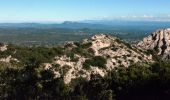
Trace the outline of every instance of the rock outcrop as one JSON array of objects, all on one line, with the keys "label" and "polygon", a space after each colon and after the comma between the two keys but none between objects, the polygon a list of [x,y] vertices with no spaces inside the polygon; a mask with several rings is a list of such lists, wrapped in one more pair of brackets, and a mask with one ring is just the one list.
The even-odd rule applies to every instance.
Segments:
[{"label": "rock outcrop", "polygon": [[[63,77],[66,84],[70,83],[72,79],[75,79],[81,77],[85,78],[90,81],[90,76],[93,74],[100,74],[98,75],[103,76],[105,75],[116,67],[122,66],[123,67],[128,67],[132,64],[145,62],[146,63],[150,62],[152,61],[152,57],[151,55],[147,55],[136,48],[126,43],[115,37],[109,36],[110,35],[99,34],[101,35],[96,35],[89,39],[87,39],[83,40],[80,44],[72,43],[69,44],[69,48],[68,46],[65,47],[66,51],[66,54],[61,56],[56,56],[51,64],[46,64],[46,69],[50,69],[54,71],[55,74],[56,72],[56,77]],[[98,64],[96,65],[91,64],[89,69],[84,68],[84,64],[88,59],[88,61],[93,59],[95,57],[101,57],[106,60],[103,67],[98,66]],[[71,56],[67,56],[71,54],[73,53],[73,55]]]},{"label": "rock outcrop", "polygon": [[149,50],[153,50],[157,52],[157,55],[162,56],[163,59],[170,59],[170,28],[166,29],[162,29],[158,30],[157,31],[152,33],[152,34],[147,37],[143,39],[144,40],[140,42],[136,45],[142,49]]},{"label": "rock outcrop", "polygon": [[7,50],[7,45],[0,43],[0,51],[3,51]]},{"label": "rock outcrop", "polygon": [[[53,56],[47,64],[47,62],[42,64],[43,66],[46,70],[50,70],[55,74],[55,78],[62,77],[65,83],[65,84],[69,84],[72,80],[79,78],[83,78],[89,80],[90,80],[92,75],[99,75],[103,77],[109,72],[117,67],[124,67],[128,68],[131,65],[138,63],[149,63],[153,61],[152,56],[152,55],[146,53],[139,49],[135,46],[133,46],[123,41],[118,38],[103,34],[98,34],[88,39],[84,39],[82,42],[69,42],[59,49],[63,49],[61,54],[53,55]],[[1,62],[9,63],[15,61],[16,63],[21,61],[15,59],[16,55],[16,54],[19,50],[20,49],[16,50],[15,49],[11,51],[11,47],[3,45],[0,48],[0,50],[2,54],[4,53],[0,59],[0,63]],[[152,38],[150,36],[149,39],[143,40],[148,42],[148,44],[152,43],[150,42]],[[144,43],[138,44],[141,46],[146,45]],[[153,47],[148,45],[145,47]],[[167,39],[165,39],[166,43]],[[157,34],[156,37],[158,37]],[[162,44],[164,43],[163,41]]]}]

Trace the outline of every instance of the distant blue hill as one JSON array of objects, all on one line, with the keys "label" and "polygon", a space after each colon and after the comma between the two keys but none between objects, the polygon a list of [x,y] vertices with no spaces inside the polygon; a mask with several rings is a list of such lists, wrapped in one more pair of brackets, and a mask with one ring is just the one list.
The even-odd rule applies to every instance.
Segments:
[{"label": "distant blue hill", "polygon": [[27,42],[29,42],[28,45],[33,45],[28,41],[37,41],[38,44],[47,45],[53,45],[66,42],[67,41],[78,41],[82,39],[90,37],[91,35],[103,33],[113,35],[130,42],[132,41],[136,41],[140,40],[144,37],[147,36],[156,30],[162,28],[166,28],[170,27],[170,22],[161,22],[141,21],[113,21],[103,20],[99,21],[92,20],[88,21],[84,21],[76,22],[66,21],[62,23],[56,23],[52,24],[48,23],[42,24],[44,23],[0,23],[0,42],[7,43],[22,44],[27,45]]},{"label": "distant blue hill", "polygon": [[81,21],[84,23],[97,24],[108,25],[113,27],[120,26],[124,27],[122,26],[126,27],[131,26],[136,27],[134,26],[139,27],[141,26],[148,27],[163,28],[165,28],[170,27],[170,21],[165,22],[167,21],[125,21],[121,20],[123,21],[119,20],[87,20],[85,21]]},{"label": "distant blue hill", "polygon": [[152,21],[128,21],[110,20],[88,20],[86,21],[82,21],[76,22],[66,21],[62,23],[56,23],[52,24],[46,23],[47,24],[37,23],[0,23],[0,28],[40,28],[44,29],[53,28],[73,29],[92,29],[109,30],[120,30],[124,31],[129,30],[140,30],[153,31],[159,29],[165,28],[169,28],[170,26],[170,22]]},{"label": "distant blue hill", "polygon": [[0,28],[61,28],[76,29],[81,29],[85,28],[94,29],[112,29],[112,26],[108,25],[97,24],[93,23],[95,24],[88,23],[84,23],[74,22],[67,21],[65,22],[64,22],[60,24],[50,24],[34,23],[0,23]]}]

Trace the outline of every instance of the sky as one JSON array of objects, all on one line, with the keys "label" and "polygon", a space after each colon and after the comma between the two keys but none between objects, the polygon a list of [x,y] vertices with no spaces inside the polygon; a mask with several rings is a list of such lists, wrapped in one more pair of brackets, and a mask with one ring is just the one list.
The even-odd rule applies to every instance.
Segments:
[{"label": "sky", "polygon": [[145,20],[166,21],[170,21],[170,0],[0,0],[0,22],[55,22],[70,21],[91,20]]}]

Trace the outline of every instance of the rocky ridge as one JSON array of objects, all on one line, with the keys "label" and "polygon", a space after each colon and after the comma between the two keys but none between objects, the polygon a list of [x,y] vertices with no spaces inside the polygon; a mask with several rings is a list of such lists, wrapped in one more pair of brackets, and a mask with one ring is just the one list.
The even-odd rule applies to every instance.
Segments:
[{"label": "rocky ridge", "polygon": [[[82,43],[78,44],[73,42],[68,44],[67,45],[66,51],[72,53],[73,53],[72,57],[68,56],[68,54],[67,54],[60,56],[56,56],[52,63],[45,64],[45,69],[50,69],[55,73],[56,77],[63,77],[66,84],[70,83],[72,79],[78,78],[81,77],[85,78],[90,81],[90,76],[93,74],[97,74],[101,76],[103,76],[116,67],[127,67],[131,65],[132,64],[146,62],[144,63],[148,63],[152,61],[152,57],[151,55],[147,55],[136,48],[126,43],[115,37],[109,36],[110,35],[99,34],[101,35],[96,35],[89,39],[85,39]],[[75,49],[79,49],[82,51],[78,52],[74,52]],[[87,52],[91,56],[84,55],[83,53]],[[88,69],[85,67],[89,67]],[[77,59],[75,60],[72,59]],[[96,61],[99,60],[98,62]]]},{"label": "rocky ridge", "polygon": [[[103,77],[109,72],[115,68],[118,67],[127,67],[127,68],[131,65],[138,63],[149,63],[153,61],[152,56],[152,55],[146,53],[142,51],[142,50],[123,41],[118,38],[109,35],[103,34],[99,34],[87,39],[85,39],[81,42],[69,42],[67,43],[62,47],[59,49],[63,49],[63,54],[59,55],[55,55],[50,59],[50,63],[43,63],[42,65],[46,70],[50,70],[54,73],[56,78],[61,77],[63,78],[65,83],[68,84],[74,79],[81,78],[79,77],[89,80],[91,79],[91,75],[99,75]],[[0,58],[0,62],[10,63],[14,61],[15,62],[17,63],[22,62],[17,59],[16,60],[17,54],[22,54],[23,56],[21,57],[29,56],[24,54],[25,50],[21,51],[12,47],[7,48],[9,47],[6,45],[1,45],[0,48],[1,54],[2,52],[2,57]],[[3,53],[5,53],[5,56],[3,56]],[[144,45],[142,44],[142,42],[140,46]],[[19,59],[22,60],[24,59]]]},{"label": "rocky ridge", "polygon": [[170,28],[166,28],[168,29],[163,29],[157,30],[157,31],[152,33],[152,34],[147,37],[142,40],[144,41],[139,42],[137,45],[138,47],[144,50],[153,50],[157,52],[157,55],[162,56],[163,59],[170,59]]}]

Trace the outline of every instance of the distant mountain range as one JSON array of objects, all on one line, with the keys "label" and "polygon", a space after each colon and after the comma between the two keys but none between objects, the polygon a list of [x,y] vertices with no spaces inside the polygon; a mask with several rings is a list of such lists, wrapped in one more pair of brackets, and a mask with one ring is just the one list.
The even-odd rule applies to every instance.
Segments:
[{"label": "distant mountain range", "polygon": [[11,27],[20,28],[61,28],[78,29],[88,28],[91,29],[104,29],[111,30],[116,29],[121,27],[123,29],[135,29],[133,28],[140,29],[151,29],[152,31],[161,28],[159,29],[163,28],[167,28],[170,27],[170,22],[166,22],[152,21],[124,21],[108,20],[88,20],[84,21],[74,22],[70,21],[66,21],[62,23],[0,23],[0,28],[7,28]]},{"label": "distant mountain range", "polygon": [[92,29],[112,29],[112,26],[110,25],[106,25],[91,23],[74,22],[69,21],[66,21],[62,23],[55,23],[51,24],[47,23],[43,24],[45,23],[1,23],[0,26],[2,28],[62,28],[77,29],[89,28]]}]

